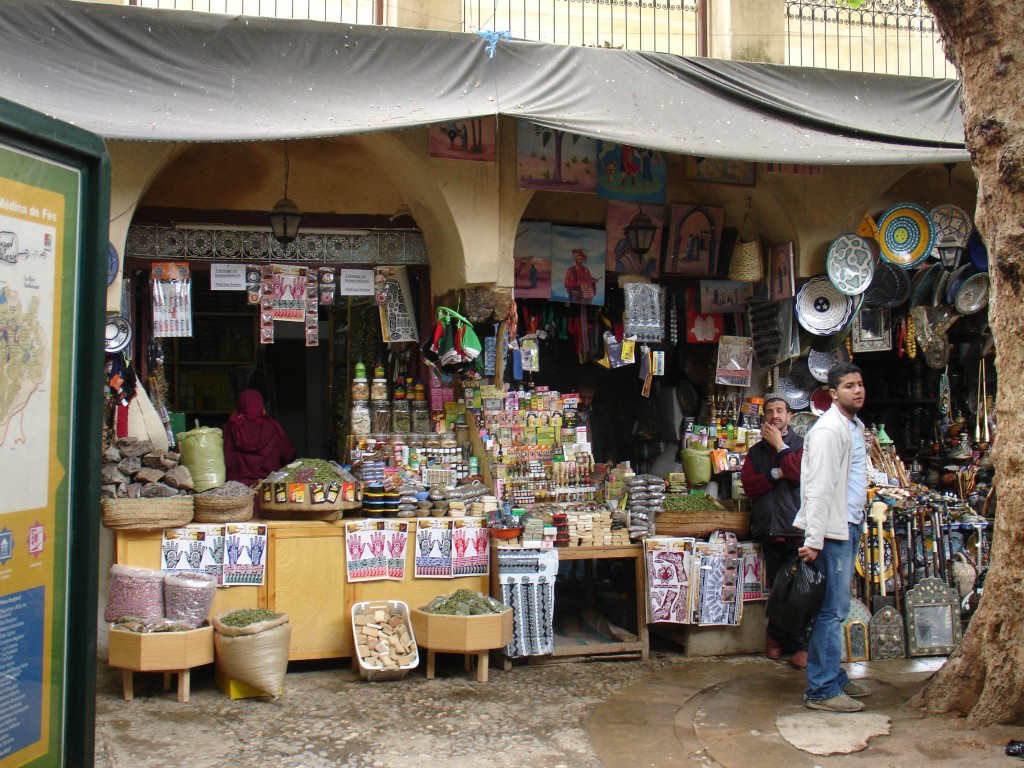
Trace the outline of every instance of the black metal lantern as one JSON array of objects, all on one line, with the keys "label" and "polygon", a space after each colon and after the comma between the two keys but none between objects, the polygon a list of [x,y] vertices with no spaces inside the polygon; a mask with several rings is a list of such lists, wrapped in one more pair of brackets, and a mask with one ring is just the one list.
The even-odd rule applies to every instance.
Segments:
[{"label": "black metal lantern", "polygon": [[657,228],[651,219],[641,210],[623,230],[632,251],[639,257],[645,255],[650,248]]},{"label": "black metal lantern", "polygon": [[955,238],[947,235],[935,246],[935,250],[943,267],[948,270],[954,270],[959,264],[963,249]]},{"label": "black metal lantern", "polygon": [[289,160],[287,146],[285,144],[285,162],[284,195],[274,206],[268,215],[274,237],[284,248],[296,238],[302,218],[302,214],[296,205],[288,196]]}]

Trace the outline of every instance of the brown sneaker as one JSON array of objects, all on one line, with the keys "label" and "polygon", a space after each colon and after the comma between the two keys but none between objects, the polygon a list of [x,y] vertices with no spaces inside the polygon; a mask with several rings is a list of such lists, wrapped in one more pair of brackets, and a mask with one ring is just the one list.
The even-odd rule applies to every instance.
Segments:
[{"label": "brown sneaker", "polygon": [[844,693],[840,693],[830,698],[818,700],[814,699],[806,699],[805,704],[808,708],[812,709],[838,713],[854,713],[864,710],[864,704],[850,697]]},{"label": "brown sneaker", "polygon": [[807,651],[800,650],[792,654],[789,664],[797,670],[805,670],[807,666]]},{"label": "brown sneaker", "polygon": [[843,693],[852,698],[862,698],[871,695],[872,691],[868,686],[861,682],[853,680],[849,682],[844,688]]},{"label": "brown sneaker", "polygon": [[783,653],[783,648],[778,642],[770,633],[766,632],[765,654],[771,660],[781,660]]}]

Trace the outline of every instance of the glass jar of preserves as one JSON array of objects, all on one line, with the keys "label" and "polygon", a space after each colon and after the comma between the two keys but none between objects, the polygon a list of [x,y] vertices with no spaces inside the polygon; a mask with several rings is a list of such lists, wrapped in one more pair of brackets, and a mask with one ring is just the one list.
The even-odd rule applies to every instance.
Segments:
[{"label": "glass jar of preserves", "polygon": [[371,430],[371,416],[369,407],[366,401],[354,401],[351,410],[351,423],[350,421],[351,434],[357,436],[365,436],[370,434]]},{"label": "glass jar of preserves", "polygon": [[429,409],[426,401],[417,399],[412,402],[411,407],[411,412],[412,432],[420,434],[425,434],[431,432],[431,418]]},{"label": "glass jar of preserves", "polygon": [[369,386],[366,379],[357,378],[352,380],[351,395],[352,401],[365,401],[369,399]]},{"label": "glass jar of preserves", "polygon": [[411,431],[411,417],[408,400],[403,399],[397,399],[393,401],[391,408],[391,431],[395,433],[406,433]]},{"label": "glass jar of preserves", "polygon": [[387,401],[389,396],[388,391],[387,380],[382,378],[376,378],[372,380],[370,387],[370,399],[376,401]]}]

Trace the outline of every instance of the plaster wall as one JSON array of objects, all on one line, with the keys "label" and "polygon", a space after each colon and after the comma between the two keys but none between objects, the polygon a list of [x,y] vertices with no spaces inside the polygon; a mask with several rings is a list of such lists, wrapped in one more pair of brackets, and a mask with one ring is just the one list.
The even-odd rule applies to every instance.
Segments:
[{"label": "plaster wall", "polygon": [[786,39],[786,10],[784,0],[716,0],[709,3],[709,53],[710,57],[740,61],[764,62],[780,64],[784,62]]}]

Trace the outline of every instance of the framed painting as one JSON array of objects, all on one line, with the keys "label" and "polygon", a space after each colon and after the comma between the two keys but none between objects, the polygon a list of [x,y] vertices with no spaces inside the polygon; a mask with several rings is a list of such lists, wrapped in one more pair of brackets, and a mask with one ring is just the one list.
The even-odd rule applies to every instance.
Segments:
[{"label": "framed painting", "polygon": [[580,304],[604,305],[605,279],[603,257],[607,235],[603,229],[590,229],[578,227],[551,226],[551,300]]},{"label": "framed painting", "polygon": [[663,154],[659,151],[597,140],[595,149],[597,168],[597,193],[599,197],[615,200],[664,204],[666,194],[666,162]]},{"label": "framed painting", "polygon": [[887,308],[862,308],[855,316],[852,331],[852,352],[888,351],[892,348],[891,333],[891,310]]},{"label": "framed painting", "polygon": [[778,301],[795,296],[795,283],[794,252],[792,242],[788,242],[771,246],[769,250],[769,264],[768,277],[770,297],[771,301]]},{"label": "framed painting", "polygon": [[753,294],[753,285],[749,283],[726,280],[701,280],[700,285],[700,309],[702,313],[733,313],[745,310],[746,304]]},{"label": "framed painting", "polygon": [[747,186],[753,186],[756,182],[756,164],[751,162],[694,156],[683,157],[682,179],[686,181]]},{"label": "framed painting", "polygon": [[[656,277],[658,276],[664,226],[664,207],[660,205],[627,203],[613,200],[609,201],[606,217],[606,227],[607,239],[605,267],[607,271]],[[643,255],[633,252],[624,231],[639,213],[645,214],[656,228],[649,249]]]},{"label": "framed painting", "polygon": [[684,204],[673,204],[671,211],[670,234],[662,271],[666,274],[688,275],[701,277],[714,275],[720,246],[725,213],[723,208]]},{"label": "framed painting", "polygon": [[519,120],[517,137],[518,155],[517,161],[518,185],[519,189],[533,189],[592,194],[596,192],[595,155],[595,140]]},{"label": "framed painting", "polygon": [[516,298],[540,298],[547,299],[551,297],[551,278],[552,270],[551,247],[551,224],[547,222],[521,222],[518,228],[514,249],[514,294]]},{"label": "framed painting", "polygon": [[451,159],[494,162],[496,155],[496,120],[492,115],[478,118],[454,120],[430,126],[428,146],[430,156]]}]

